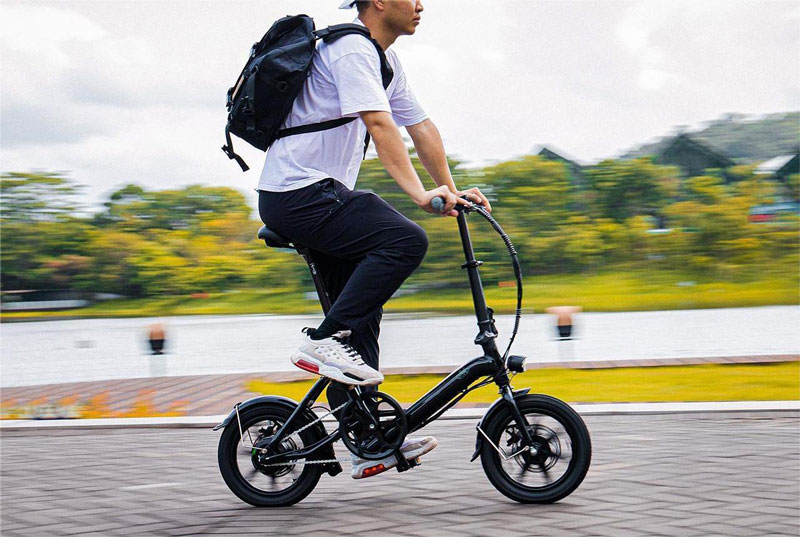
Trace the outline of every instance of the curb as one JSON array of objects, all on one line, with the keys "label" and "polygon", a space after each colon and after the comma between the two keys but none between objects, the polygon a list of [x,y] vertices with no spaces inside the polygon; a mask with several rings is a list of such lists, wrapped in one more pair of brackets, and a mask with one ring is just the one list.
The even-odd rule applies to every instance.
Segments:
[{"label": "curb", "polygon": [[[613,403],[571,404],[572,408],[583,416],[600,415],[678,414],[720,412],[800,412],[800,400],[796,401],[746,401],[700,402],[634,403]],[[46,420],[0,420],[0,431],[6,432],[19,431],[31,431],[51,429],[119,429],[142,428],[211,428],[225,419],[225,414],[215,416],[191,416],[140,418],[64,419]],[[457,408],[447,411],[440,419],[448,420],[471,419],[481,419],[488,406],[481,407]],[[331,415],[322,421],[335,421]]]}]

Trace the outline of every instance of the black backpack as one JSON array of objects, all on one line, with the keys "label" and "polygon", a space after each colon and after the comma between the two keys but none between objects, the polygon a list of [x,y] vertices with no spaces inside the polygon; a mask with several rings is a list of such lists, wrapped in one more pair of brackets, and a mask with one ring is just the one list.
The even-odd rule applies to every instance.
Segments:
[{"label": "black backpack", "polygon": [[[356,24],[338,24],[316,31],[312,17],[305,15],[283,17],[275,22],[261,40],[253,45],[250,56],[235,85],[227,91],[228,120],[225,130],[226,144],[221,148],[229,158],[237,161],[244,172],[250,169],[240,156],[234,152],[230,136],[231,133],[265,152],[274,141],[285,136],[331,129],[353,121],[354,117],[342,118],[284,129],[279,129],[291,111],[294,102],[310,72],[311,63],[318,38],[329,43],[347,34],[362,34],[374,44],[380,57],[382,81],[385,89],[393,78],[393,72],[380,45],[374,40],[366,27]],[[365,142],[365,151],[370,139],[368,133]]]}]

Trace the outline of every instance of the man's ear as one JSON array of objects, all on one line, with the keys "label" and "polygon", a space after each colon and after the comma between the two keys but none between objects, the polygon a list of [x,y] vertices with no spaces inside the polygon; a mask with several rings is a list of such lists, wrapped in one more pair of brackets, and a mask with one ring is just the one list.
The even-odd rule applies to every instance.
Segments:
[{"label": "man's ear", "polygon": [[376,9],[380,11],[384,11],[386,7],[386,4],[387,0],[371,0],[373,5]]}]

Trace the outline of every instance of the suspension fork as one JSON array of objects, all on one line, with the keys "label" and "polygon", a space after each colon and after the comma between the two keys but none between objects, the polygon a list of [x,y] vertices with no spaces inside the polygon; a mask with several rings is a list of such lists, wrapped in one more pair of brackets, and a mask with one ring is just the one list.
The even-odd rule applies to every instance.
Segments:
[{"label": "suspension fork", "polygon": [[528,428],[529,425],[520,411],[513,394],[513,392],[506,376],[506,382],[502,383],[500,389],[501,395],[507,406],[518,428],[526,446],[530,447],[533,446],[533,439]]}]

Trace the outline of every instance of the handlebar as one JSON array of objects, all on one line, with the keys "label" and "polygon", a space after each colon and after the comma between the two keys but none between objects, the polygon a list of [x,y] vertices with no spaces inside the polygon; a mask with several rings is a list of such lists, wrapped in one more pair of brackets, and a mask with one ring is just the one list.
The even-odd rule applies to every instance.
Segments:
[{"label": "handlebar", "polygon": [[[432,208],[438,212],[443,212],[445,202],[443,198],[438,196],[431,199],[431,204]],[[458,204],[453,208],[458,211],[470,210],[477,206],[483,206],[479,203],[471,202],[466,196],[461,196],[462,199],[469,201],[471,205],[466,205]]]}]

